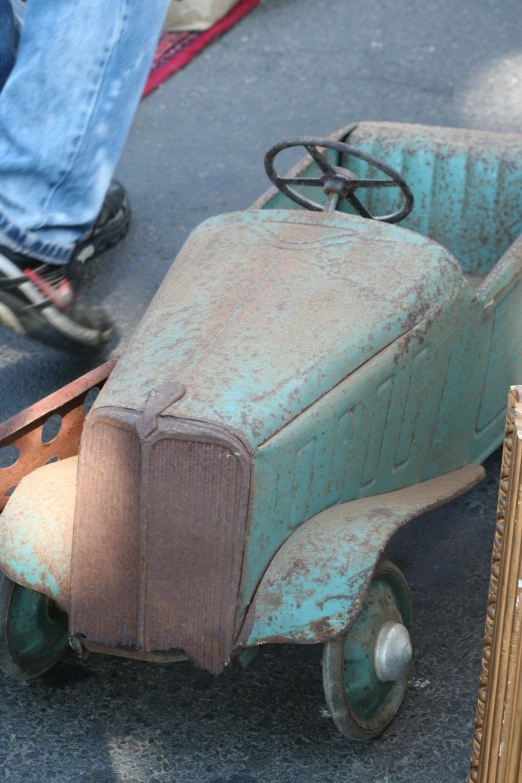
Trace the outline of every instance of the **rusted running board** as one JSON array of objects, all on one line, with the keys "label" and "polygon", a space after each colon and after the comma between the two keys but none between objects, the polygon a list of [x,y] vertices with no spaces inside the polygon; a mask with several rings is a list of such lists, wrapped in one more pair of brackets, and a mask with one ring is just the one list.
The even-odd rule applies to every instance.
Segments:
[{"label": "rusted running board", "polygon": [[469,465],[458,470],[407,488],[334,506],[305,522],[287,539],[270,564],[258,588],[235,646],[244,647],[266,643],[323,643],[344,633],[357,616],[365,599],[376,563],[393,534],[410,520],[451,500],[474,486],[484,477],[485,471],[480,465]]}]

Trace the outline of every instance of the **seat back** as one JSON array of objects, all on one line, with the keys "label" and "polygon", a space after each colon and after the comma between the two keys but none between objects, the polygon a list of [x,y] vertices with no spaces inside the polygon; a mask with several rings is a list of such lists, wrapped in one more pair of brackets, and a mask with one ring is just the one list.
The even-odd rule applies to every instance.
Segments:
[{"label": "seat back", "polygon": [[[404,124],[362,122],[350,135],[346,142],[370,152],[388,163],[402,173],[414,192],[415,208],[400,225],[436,240],[449,249],[459,260],[464,272],[482,276],[489,273],[502,255],[522,232],[522,135],[504,134],[448,128]],[[398,189],[369,190],[357,194],[372,214],[384,214],[394,211],[398,205]],[[361,177],[375,178],[383,176],[372,166],[347,156],[341,163]],[[352,213],[352,207],[343,202],[343,208]]]}]

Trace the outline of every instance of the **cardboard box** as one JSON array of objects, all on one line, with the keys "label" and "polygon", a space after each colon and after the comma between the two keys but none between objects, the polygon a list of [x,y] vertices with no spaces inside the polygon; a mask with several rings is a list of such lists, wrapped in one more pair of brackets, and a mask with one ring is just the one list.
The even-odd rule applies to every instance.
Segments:
[{"label": "cardboard box", "polygon": [[171,0],[171,4],[165,21],[164,30],[169,32],[180,31],[202,31],[208,29],[228,13],[238,0]]}]

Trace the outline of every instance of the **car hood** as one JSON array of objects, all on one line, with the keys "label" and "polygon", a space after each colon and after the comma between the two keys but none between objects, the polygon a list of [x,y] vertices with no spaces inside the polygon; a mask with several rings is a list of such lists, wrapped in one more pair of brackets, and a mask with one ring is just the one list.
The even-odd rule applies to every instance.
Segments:
[{"label": "car hood", "polygon": [[427,317],[465,285],[458,262],[444,247],[418,234],[399,227],[348,215],[281,210],[260,210],[228,214],[207,220],[191,234],[160,288],[124,354],[96,402],[96,407],[112,405],[143,411],[150,392],[164,382],[174,380],[185,387],[185,395],[164,409],[164,415],[213,421],[242,432],[253,446],[263,443],[305,409],[384,348]]}]

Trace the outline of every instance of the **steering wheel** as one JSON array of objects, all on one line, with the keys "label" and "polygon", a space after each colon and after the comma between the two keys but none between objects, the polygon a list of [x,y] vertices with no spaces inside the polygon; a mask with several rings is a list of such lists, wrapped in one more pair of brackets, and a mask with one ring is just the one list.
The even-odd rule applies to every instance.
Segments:
[{"label": "steering wheel", "polygon": [[[407,217],[414,205],[413,193],[402,175],[386,163],[372,154],[351,145],[333,140],[311,137],[300,137],[283,141],[272,147],[265,155],[265,169],[269,178],[279,190],[296,203],[312,211],[335,212],[341,199],[346,199],[362,217],[388,223],[397,223]],[[321,177],[282,177],[277,174],[274,165],[275,158],[282,150],[303,145],[314,160],[322,173]],[[356,195],[356,191],[362,188],[389,188],[398,186],[402,193],[402,202],[400,208],[392,214],[375,216],[368,211]],[[360,179],[348,169],[330,163],[319,148],[333,149],[340,153],[360,159],[375,167],[386,175],[390,179]],[[315,187],[322,187],[328,198],[324,206],[300,194],[292,187],[296,185]]]}]

